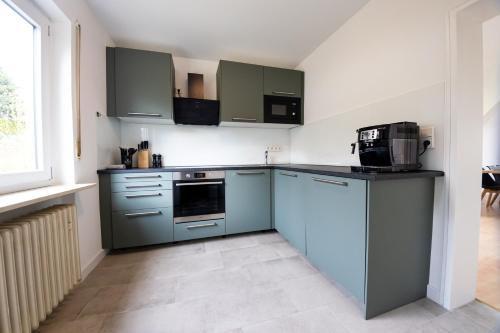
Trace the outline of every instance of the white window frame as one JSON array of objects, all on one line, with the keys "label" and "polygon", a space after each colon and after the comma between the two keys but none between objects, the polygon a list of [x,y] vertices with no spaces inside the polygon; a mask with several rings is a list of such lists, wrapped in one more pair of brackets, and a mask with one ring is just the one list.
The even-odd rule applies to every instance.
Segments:
[{"label": "white window frame", "polygon": [[31,1],[23,0],[0,0],[4,2],[36,28],[34,41],[35,45],[34,50],[34,57],[35,61],[34,68],[34,104],[35,122],[37,162],[38,169],[33,171],[23,172],[16,172],[0,174],[0,193],[5,193],[50,185],[52,180],[52,176],[50,144],[50,137],[49,86],[50,82],[49,75],[50,35],[49,37],[50,21]]}]

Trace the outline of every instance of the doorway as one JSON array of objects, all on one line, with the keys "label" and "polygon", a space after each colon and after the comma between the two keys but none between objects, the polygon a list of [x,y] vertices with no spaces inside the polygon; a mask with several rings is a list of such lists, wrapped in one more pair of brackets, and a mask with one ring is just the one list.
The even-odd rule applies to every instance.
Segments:
[{"label": "doorway", "polygon": [[470,302],[476,298],[480,230],[482,165],[483,105],[483,24],[500,14],[500,0],[469,0],[450,12],[448,28],[448,50],[449,60],[446,96],[447,112],[445,126],[445,162],[447,203],[446,237],[444,250],[443,283],[444,288],[442,292],[443,305],[449,309],[454,309]]},{"label": "doorway", "polygon": [[500,310],[500,185],[500,15],[483,23],[483,116],[482,201],[479,240],[478,267],[476,294],[478,300]]}]

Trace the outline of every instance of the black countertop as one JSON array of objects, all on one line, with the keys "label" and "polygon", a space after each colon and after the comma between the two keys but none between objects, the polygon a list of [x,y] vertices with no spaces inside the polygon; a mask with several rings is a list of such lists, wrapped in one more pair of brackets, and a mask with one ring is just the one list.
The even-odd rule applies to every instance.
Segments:
[{"label": "black countertop", "polygon": [[206,166],[166,166],[162,168],[158,168],[140,169],[136,168],[128,169],[102,169],[97,171],[98,174],[133,173],[173,172],[204,170],[208,171],[225,170],[266,169],[275,169],[289,171],[300,172],[348,178],[361,179],[374,181],[377,180],[400,179],[419,178],[430,178],[443,176],[445,172],[432,170],[422,170],[407,172],[375,173],[356,172],[352,171],[350,166],[317,165],[305,164],[274,164],[272,165],[228,165]]}]

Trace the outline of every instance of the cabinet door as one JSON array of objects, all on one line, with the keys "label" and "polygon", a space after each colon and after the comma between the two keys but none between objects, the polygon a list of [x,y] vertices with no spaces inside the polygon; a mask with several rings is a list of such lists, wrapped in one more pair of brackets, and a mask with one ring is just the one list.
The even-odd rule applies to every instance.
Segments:
[{"label": "cabinet door", "polygon": [[173,107],[173,74],[172,58],[170,54],[164,53],[122,48],[115,48],[115,73],[116,115],[120,117],[134,117],[171,119]]},{"label": "cabinet door", "polygon": [[217,74],[218,82],[217,86],[220,103],[220,111],[221,121],[232,122],[238,122],[263,123],[263,66],[226,61],[221,60],[219,64],[219,68]]},{"label": "cabinet door", "polygon": [[304,174],[290,171],[275,170],[274,179],[274,194],[275,228],[287,240],[302,253],[306,254],[305,222],[304,215],[304,191],[303,186]]},{"label": "cabinet door", "polygon": [[272,95],[296,97],[303,97],[303,83],[304,73],[301,71],[286,69],[277,68],[271,67],[264,67],[264,95]]},{"label": "cabinet door", "polygon": [[173,241],[173,225],[172,208],[160,208],[156,209],[149,209],[114,212],[112,217],[113,223],[113,248],[117,249],[122,248],[148,245],[165,243]]},{"label": "cabinet door", "polygon": [[271,207],[270,170],[240,170],[226,172],[226,233],[231,234],[271,229]]},{"label": "cabinet door", "polygon": [[348,290],[363,303],[364,301],[366,237],[366,181],[360,180],[314,175],[310,175],[307,183],[308,215],[306,230],[307,240],[307,256],[314,265]]}]

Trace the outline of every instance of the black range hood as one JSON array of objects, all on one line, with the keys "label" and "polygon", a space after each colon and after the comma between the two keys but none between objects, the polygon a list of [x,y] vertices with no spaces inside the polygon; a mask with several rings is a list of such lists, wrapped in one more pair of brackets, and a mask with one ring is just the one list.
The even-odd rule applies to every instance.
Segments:
[{"label": "black range hood", "polygon": [[219,100],[212,100],[192,98],[175,97],[173,102],[174,116],[174,121],[176,124],[193,125],[219,125],[220,121],[219,116]]}]

